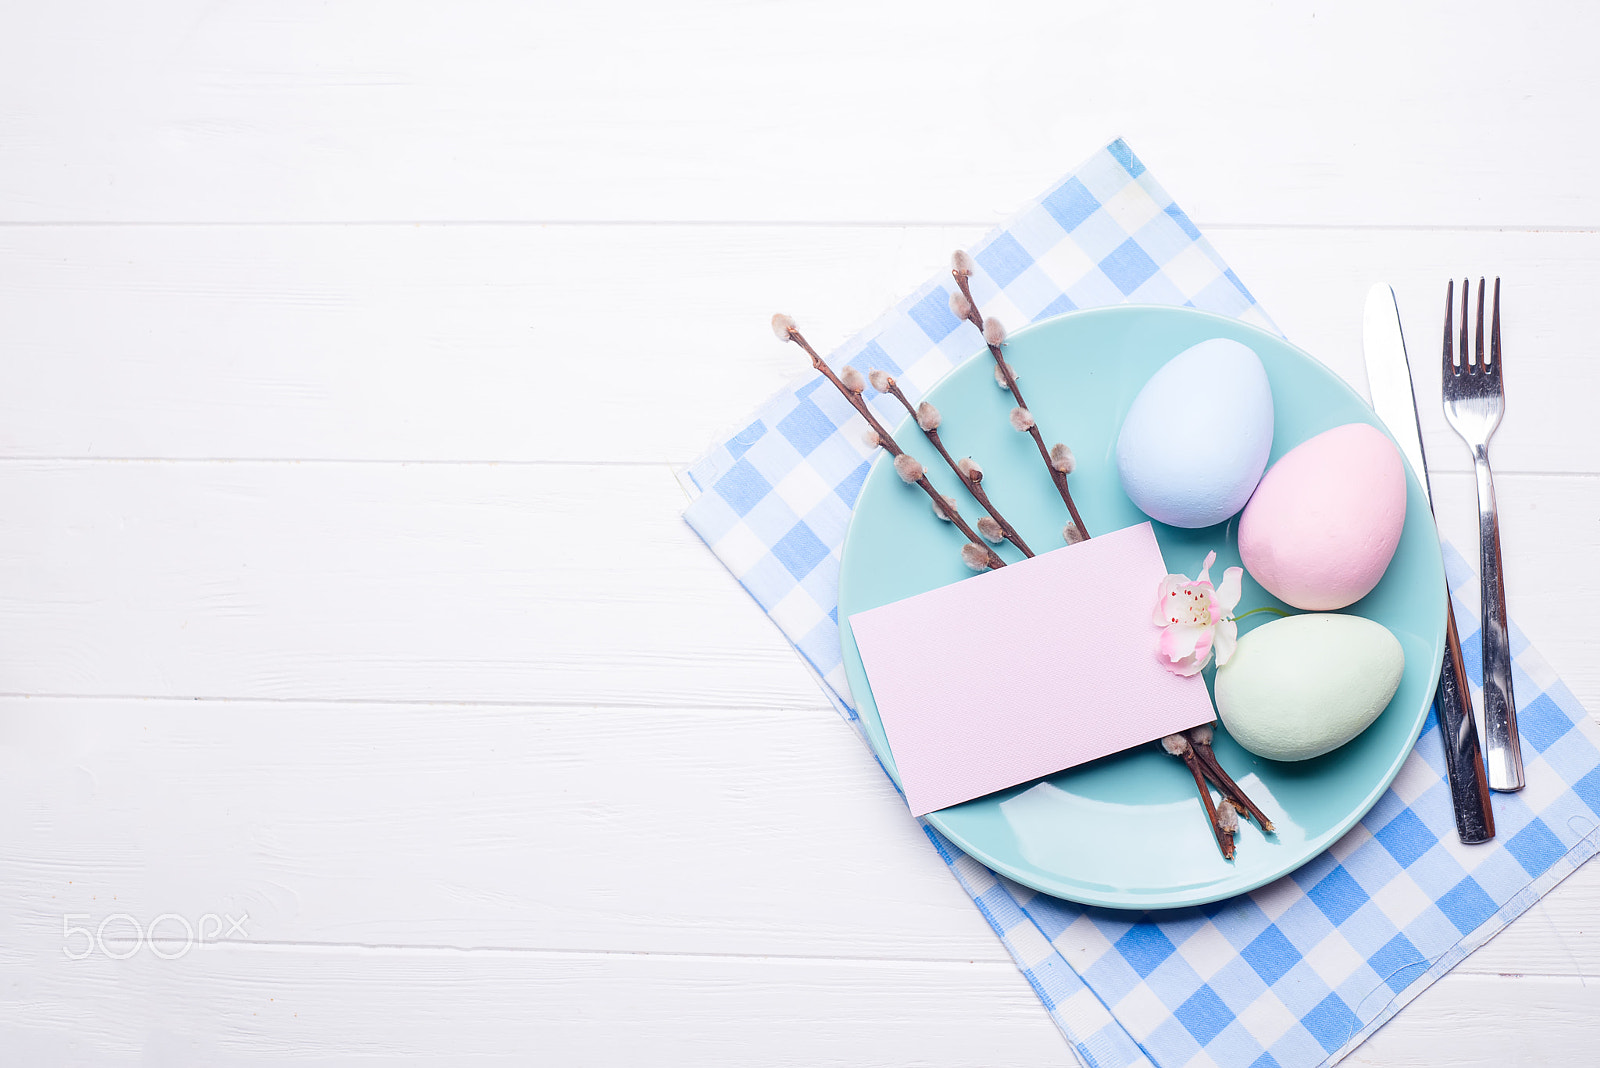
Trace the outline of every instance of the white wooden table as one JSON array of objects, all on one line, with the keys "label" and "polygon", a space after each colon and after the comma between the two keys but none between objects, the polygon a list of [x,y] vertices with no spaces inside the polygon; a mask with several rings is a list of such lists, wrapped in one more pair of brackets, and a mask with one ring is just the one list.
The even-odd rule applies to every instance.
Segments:
[{"label": "white wooden table", "polygon": [[[1046,1065],[1073,1059],[1036,998],[779,635],[682,522],[674,471],[799,370],[766,326],[775,309],[797,314],[818,343],[835,344],[1107,139],[1124,135],[1291,336],[1363,390],[1358,314],[1372,281],[1396,285],[1419,368],[1431,366],[1448,275],[1503,275],[1510,408],[1496,450],[1512,614],[1590,708],[1599,710],[1600,464],[1595,296],[1600,267],[1594,7],[1471,4],[1213,5],[1149,3],[534,5],[163,0],[159,4],[8,4],[0,23],[0,1059],[7,1064],[339,1064],[394,1057],[435,1064]],[[1352,1058],[1362,1065],[1586,1061],[1600,1032],[1600,868],[1590,865],[1402,1013]],[[1471,554],[1473,483],[1426,376],[1421,387],[1442,526]]]}]

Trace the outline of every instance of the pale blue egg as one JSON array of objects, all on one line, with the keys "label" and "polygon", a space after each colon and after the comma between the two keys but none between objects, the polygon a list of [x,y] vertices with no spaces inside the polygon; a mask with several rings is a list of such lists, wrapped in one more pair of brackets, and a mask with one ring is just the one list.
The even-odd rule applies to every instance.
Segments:
[{"label": "pale blue egg", "polygon": [[1171,359],[1146,382],[1128,410],[1117,441],[1116,459],[1123,490],[1137,507],[1157,521],[1182,528],[1203,528],[1225,521],[1243,509],[1264,472],[1272,444],[1274,416],[1271,389],[1263,366],[1253,350],[1234,340],[1218,338],[1196,344]]}]

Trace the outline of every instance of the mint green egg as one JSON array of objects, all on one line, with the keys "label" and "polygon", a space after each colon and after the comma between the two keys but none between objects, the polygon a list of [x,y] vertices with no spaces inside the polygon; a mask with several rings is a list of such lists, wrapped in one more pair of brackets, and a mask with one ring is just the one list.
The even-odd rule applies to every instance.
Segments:
[{"label": "mint green egg", "polygon": [[1333,613],[1311,613],[1274,620],[1243,635],[1228,663],[1216,671],[1214,694],[1218,711],[1230,735],[1247,750],[1267,759],[1286,761],[1308,760],[1338,748],[1365,730],[1386,708],[1400,684],[1405,661],[1401,644],[1386,627],[1363,617]]}]

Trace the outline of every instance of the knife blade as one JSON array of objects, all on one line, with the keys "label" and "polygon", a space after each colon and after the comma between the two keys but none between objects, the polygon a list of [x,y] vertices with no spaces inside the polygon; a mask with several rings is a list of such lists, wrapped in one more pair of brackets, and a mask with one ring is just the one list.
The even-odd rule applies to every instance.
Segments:
[{"label": "knife blade", "polygon": [[1421,438],[1413,385],[1395,298],[1391,286],[1379,282],[1369,290],[1363,314],[1363,349],[1373,407],[1399,445],[1401,451],[1419,479],[1431,505],[1431,485]]},{"label": "knife blade", "polygon": [[[1495,836],[1494,818],[1453,610],[1446,593],[1446,649],[1434,702],[1445,750],[1447,772],[1458,833],[1464,844],[1486,842]],[[1390,286],[1380,283],[1369,290],[1363,314],[1363,348],[1373,406],[1418,477],[1431,508],[1431,486],[1422,443],[1414,390],[1396,299]]]}]

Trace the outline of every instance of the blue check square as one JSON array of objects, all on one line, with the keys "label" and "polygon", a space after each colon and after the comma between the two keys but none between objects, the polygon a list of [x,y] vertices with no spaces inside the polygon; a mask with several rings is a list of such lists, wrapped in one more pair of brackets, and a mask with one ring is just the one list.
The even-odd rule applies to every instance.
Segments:
[{"label": "blue check square", "polygon": [[748,460],[740,459],[714,485],[714,491],[740,516],[746,515],[772,492],[772,486]]},{"label": "blue check square", "polygon": [[1518,709],[1517,719],[1520,739],[1542,753],[1572,729],[1573,723],[1548,695],[1542,694]]},{"label": "blue check square", "polygon": [[[949,308],[950,293],[943,289],[934,289],[910,308],[908,314],[935,343],[941,341],[957,328],[961,322]],[[886,360],[868,363],[868,367],[889,370]]]},{"label": "blue check square", "polygon": [[1275,984],[1301,959],[1300,953],[1276,925],[1270,925],[1241,951],[1241,955],[1268,986]]},{"label": "blue check square", "polygon": [[1206,1046],[1234,1020],[1233,1014],[1216,992],[1208,985],[1204,985],[1173,1012],[1200,1046]]},{"label": "blue check square", "polygon": [[1353,1037],[1358,1027],[1358,1019],[1338,994],[1330,994],[1301,1019],[1301,1023],[1317,1040],[1329,1055],[1336,1051]]},{"label": "blue check square", "polygon": [[1573,783],[1572,790],[1593,812],[1600,815],[1600,767],[1596,767]]},{"label": "blue check square", "polygon": [[795,406],[794,410],[776,424],[778,431],[802,456],[808,455],[837,432],[838,426],[811,399],[805,399]]},{"label": "blue check square", "polygon": [[[1016,239],[1008,234],[1002,234],[974,255],[976,260],[996,285],[1002,290],[1032,265],[1034,260]],[[973,293],[976,300],[979,294]]]},{"label": "blue check square", "polygon": [[1426,970],[1428,961],[1403,933],[1394,936],[1369,958],[1368,964],[1394,993],[1403,990]]},{"label": "blue check square", "polygon": [[[848,362],[865,372],[874,369],[881,369],[892,375],[900,375],[903,369],[889,354],[879,341],[872,340],[862,347]],[[924,320],[917,320],[923,329],[931,334],[940,327],[937,323],[943,323],[928,310],[924,310]],[[940,296],[940,300],[946,300],[943,310],[945,316],[951,321],[951,330],[957,325],[953,315],[949,312],[946,298]],[[943,294],[943,290],[939,290],[935,295]],[[920,303],[912,307],[921,307]]]},{"label": "blue check square", "polygon": [[1506,842],[1506,848],[1529,875],[1540,876],[1566,852],[1566,848],[1546,824],[1541,819],[1535,818]]},{"label": "blue check square", "polygon": [[1157,272],[1157,265],[1136,241],[1129,239],[1114,250],[1099,263],[1100,268],[1125,296],[1133,293]]},{"label": "blue check square", "polygon": [[771,550],[773,555],[796,580],[803,578],[816,568],[829,554],[829,547],[802,521],[794,526]]},{"label": "blue check square", "polygon": [[1071,231],[1075,229],[1101,206],[1079,179],[1071,178],[1046,196],[1042,202],[1044,208],[1064,230]]},{"label": "blue check square", "polygon": [[1142,978],[1146,978],[1162,963],[1175,952],[1175,947],[1157,924],[1134,924],[1115,944],[1115,948],[1127,962]]},{"label": "blue check square", "polygon": [[870,471],[870,462],[863,461],[835,485],[834,492],[846,506],[853,506]]},{"label": "blue check square", "polygon": [[1467,876],[1438,900],[1438,908],[1463,935],[1471,933],[1489,919],[1497,909],[1495,903],[1474,878]]},{"label": "blue check square", "polygon": [[1347,919],[1369,901],[1368,895],[1343,866],[1339,866],[1309,890],[1308,896],[1336,927],[1343,924]]},{"label": "blue check square", "polygon": [[1375,837],[1403,868],[1409,867],[1437,843],[1438,838],[1421,820],[1412,809],[1407,808],[1375,833]]}]

